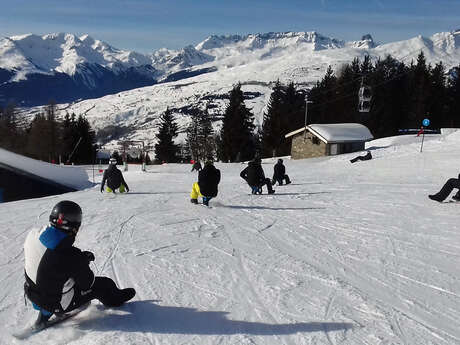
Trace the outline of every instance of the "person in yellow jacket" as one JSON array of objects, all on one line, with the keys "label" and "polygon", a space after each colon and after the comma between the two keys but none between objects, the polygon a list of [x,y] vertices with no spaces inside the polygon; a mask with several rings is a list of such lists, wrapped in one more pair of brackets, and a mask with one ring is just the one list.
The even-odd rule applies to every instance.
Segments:
[{"label": "person in yellow jacket", "polygon": [[198,197],[203,197],[203,205],[209,206],[209,202],[212,198],[217,196],[218,192],[218,186],[221,177],[220,170],[216,168],[213,164],[212,160],[207,160],[204,167],[198,174],[198,181],[193,184],[192,190],[190,195],[192,204],[198,204]]}]

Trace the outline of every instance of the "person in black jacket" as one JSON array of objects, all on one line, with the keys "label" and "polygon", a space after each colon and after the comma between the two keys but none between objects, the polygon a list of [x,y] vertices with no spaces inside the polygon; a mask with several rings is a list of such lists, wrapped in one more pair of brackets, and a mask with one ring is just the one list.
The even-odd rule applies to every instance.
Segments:
[{"label": "person in black jacket", "polygon": [[267,185],[268,194],[272,194],[276,192],[273,190],[271,182],[269,178],[266,178],[262,167],[260,158],[256,158],[249,162],[247,167],[240,173],[240,177],[244,178],[252,190],[252,194],[262,194],[262,186]]},{"label": "person in black jacket", "polygon": [[34,229],[27,236],[24,244],[25,266],[25,282],[24,286],[25,294],[35,309],[39,311],[39,315],[35,324],[35,328],[41,328],[45,326],[49,318],[54,314],[58,317],[63,314],[71,311],[88,303],[93,299],[97,299],[106,306],[114,307],[119,306],[134,297],[136,292],[133,288],[118,289],[113,280],[107,277],[96,277],[89,266],[90,262],[95,260],[94,254],[88,251],[82,251],[73,245],[82,220],[82,214],[80,206],[74,202],[66,200],[58,203],[53,207],[49,219],[51,224],[41,229]]},{"label": "person in black jacket", "polygon": [[290,184],[291,182],[288,175],[285,172],[285,167],[283,164],[283,160],[279,158],[277,164],[275,164],[274,169],[274,171],[272,179],[272,184],[274,185],[277,181],[279,185],[283,185],[283,180],[285,180],[286,184]]},{"label": "person in black jacket", "polygon": [[121,194],[125,192],[125,191],[129,192],[129,188],[123,177],[122,173],[116,166],[117,162],[115,158],[110,158],[109,163],[109,167],[105,170],[103,174],[103,178],[101,183],[101,187],[100,191],[103,192],[105,184],[107,180],[107,192],[115,192],[118,188]]},{"label": "person in black jacket", "polygon": [[460,201],[460,175],[459,173],[458,178],[452,178],[448,179],[442,188],[438,193],[431,195],[427,196],[431,199],[436,201],[441,202],[448,197],[454,188],[458,189],[457,193],[453,196],[452,195],[452,199],[456,201]]},{"label": "person in black jacket", "polygon": [[367,151],[366,155],[358,156],[350,160],[351,163],[354,163],[358,161],[363,161],[370,160],[372,159],[372,155],[370,151]]},{"label": "person in black jacket", "polygon": [[213,164],[212,160],[207,160],[204,167],[198,174],[198,182],[194,183],[191,194],[191,203],[198,204],[198,197],[201,196],[203,200],[203,205],[209,206],[209,202],[212,198],[217,196],[218,192],[218,186],[221,177],[220,170],[216,168]]}]

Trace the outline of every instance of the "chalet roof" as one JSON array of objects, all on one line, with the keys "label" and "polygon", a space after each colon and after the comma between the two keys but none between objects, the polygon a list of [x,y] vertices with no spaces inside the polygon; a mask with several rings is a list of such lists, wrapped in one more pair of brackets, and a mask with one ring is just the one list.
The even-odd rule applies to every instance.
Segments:
[{"label": "chalet roof", "polygon": [[[307,126],[307,130],[325,143],[335,143],[358,142],[362,142],[372,140],[373,137],[368,128],[361,124],[355,123],[335,123],[333,124],[312,124]],[[286,138],[304,132],[305,128],[303,127],[295,131],[289,133],[285,135]]]}]

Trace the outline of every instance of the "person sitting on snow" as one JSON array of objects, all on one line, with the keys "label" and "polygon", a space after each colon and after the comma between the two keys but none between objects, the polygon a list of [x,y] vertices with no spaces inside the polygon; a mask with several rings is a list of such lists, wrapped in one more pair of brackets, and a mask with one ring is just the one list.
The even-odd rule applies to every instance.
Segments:
[{"label": "person sitting on snow", "polygon": [[34,229],[27,235],[24,245],[25,267],[25,282],[24,286],[25,294],[39,314],[34,326],[35,330],[45,327],[50,317],[54,314],[58,317],[82,306],[94,299],[98,299],[104,306],[115,307],[120,306],[135,296],[136,292],[133,288],[119,289],[113,280],[107,277],[95,276],[89,266],[91,261],[95,260],[94,254],[88,251],[82,251],[73,245],[82,221],[82,211],[79,205],[74,202],[66,200],[58,203],[54,206],[49,217],[50,224],[40,229]]},{"label": "person sitting on snow", "polygon": [[448,179],[442,188],[438,193],[431,195],[427,196],[431,199],[436,201],[441,202],[447,198],[450,194],[454,188],[455,188],[459,189],[456,194],[451,198],[456,201],[460,201],[460,173],[458,177],[459,178],[452,178]]},{"label": "person sitting on snow", "polygon": [[274,171],[272,179],[272,184],[274,185],[277,181],[279,185],[283,185],[283,180],[285,180],[286,184],[290,184],[291,182],[288,175],[284,172],[286,172],[285,166],[283,164],[283,159],[278,159],[278,161],[276,165],[275,163],[274,170]]},{"label": "person sitting on snow", "polygon": [[198,174],[198,181],[193,184],[191,195],[191,202],[198,205],[198,197],[202,197],[203,205],[209,206],[209,202],[212,198],[217,196],[218,192],[218,186],[221,177],[220,170],[215,167],[212,160],[207,160],[204,167]]},{"label": "person sitting on snow", "polygon": [[247,167],[240,173],[240,177],[244,179],[252,189],[252,194],[262,194],[262,186],[267,185],[268,194],[272,194],[276,192],[272,189],[272,184],[269,178],[266,178],[263,169],[261,165],[261,158],[255,158],[249,162]]},{"label": "person sitting on snow", "polygon": [[120,193],[129,192],[129,188],[123,177],[122,172],[116,167],[117,161],[115,158],[110,158],[108,168],[104,172],[100,191],[103,192],[105,183],[107,180],[107,189],[106,187],[107,192],[115,192],[118,188]]}]

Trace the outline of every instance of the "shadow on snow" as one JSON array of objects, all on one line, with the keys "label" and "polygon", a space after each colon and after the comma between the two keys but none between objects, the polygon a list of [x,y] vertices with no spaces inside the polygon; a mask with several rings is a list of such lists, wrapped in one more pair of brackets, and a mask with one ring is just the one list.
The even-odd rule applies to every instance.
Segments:
[{"label": "shadow on snow", "polygon": [[[339,322],[304,322],[284,324],[272,324],[259,322],[237,321],[227,319],[228,312],[216,311],[200,311],[194,308],[163,306],[156,305],[151,301],[136,301],[127,304],[119,309],[130,313],[121,315],[117,314],[104,315],[100,317],[79,321],[79,328],[98,331],[111,331],[118,330],[124,332],[145,332],[169,334],[227,335],[238,334],[246,334],[266,336],[285,335],[303,332],[345,331],[354,327],[351,323]],[[98,304],[97,309],[106,309]]]}]

